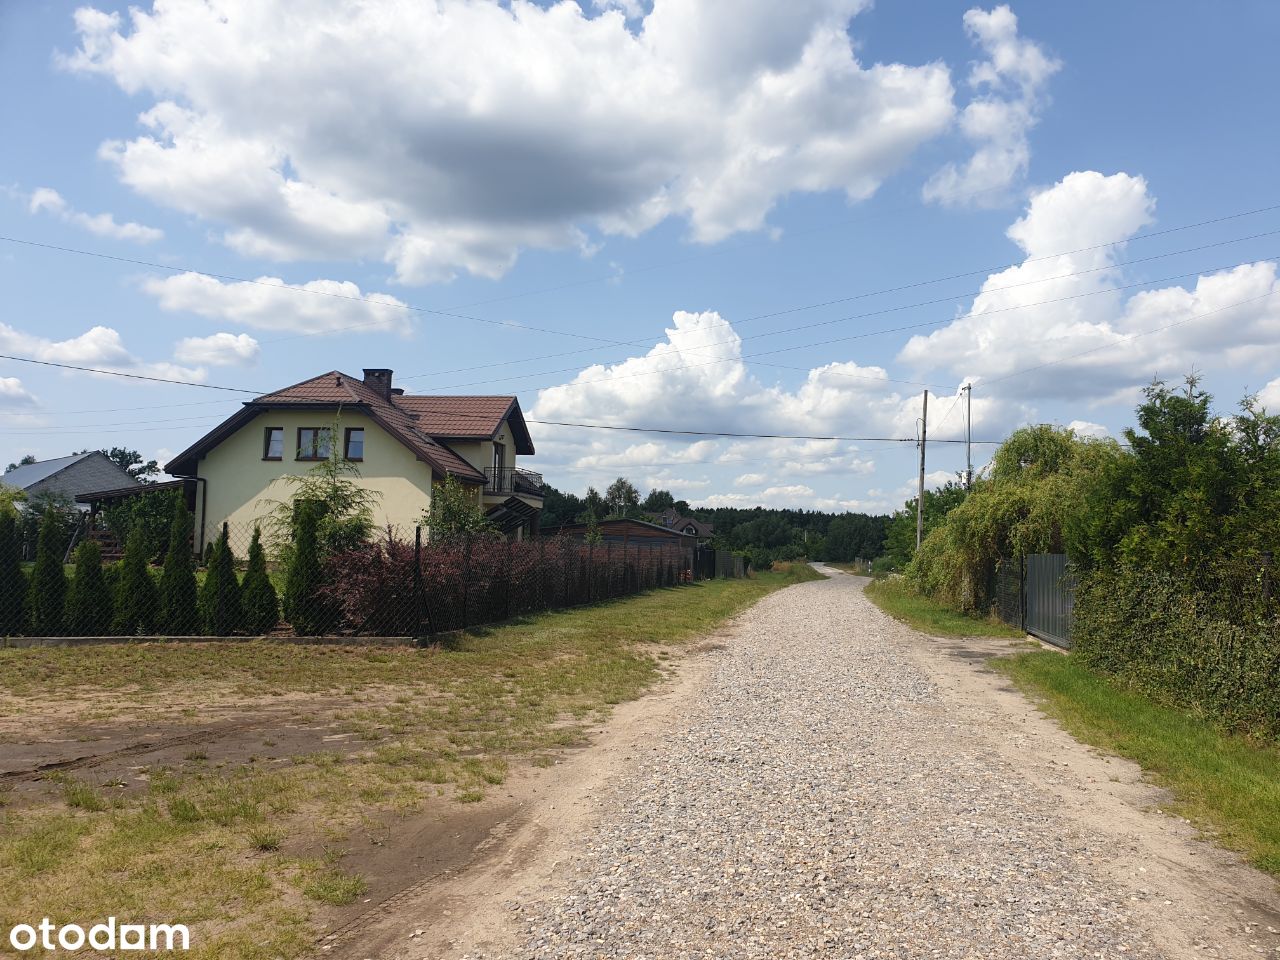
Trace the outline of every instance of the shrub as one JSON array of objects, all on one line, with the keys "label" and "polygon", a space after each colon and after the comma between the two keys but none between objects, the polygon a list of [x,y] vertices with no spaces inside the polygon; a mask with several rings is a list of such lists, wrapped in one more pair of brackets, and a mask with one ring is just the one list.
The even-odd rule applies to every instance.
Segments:
[{"label": "shrub", "polygon": [[17,516],[11,508],[0,511],[0,636],[14,635],[22,632],[26,624],[25,617],[27,597],[29,586],[21,565],[21,547]]},{"label": "shrub", "polygon": [[295,633],[302,636],[319,635],[332,628],[335,619],[332,606],[322,594],[324,580],[320,560],[317,534],[320,508],[310,501],[298,501],[292,548],[288,569],[284,599],[284,612]]},{"label": "shrub", "polygon": [[113,627],[115,633],[128,636],[150,633],[154,626],[158,605],[158,598],[156,585],[149,572],[148,557],[151,551],[151,545],[142,526],[137,524],[129,535],[117,575],[115,615]]},{"label": "shrub", "polygon": [[47,510],[40,526],[35,564],[32,573],[28,603],[32,633],[37,636],[55,636],[61,634],[64,623],[67,582],[59,546],[60,534],[57,516],[52,508]]},{"label": "shrub", "polygon": [[248,563],[241,587],[241,594],[244,628],[249,634],[265,634],[271,631],[279,621],[280,609],[277,594],[268,574],[264,549],[261,544],[260,530],[255,527],[248,554]]},{"label": "shrub", "polygon": [[159,584],[159,612],[158,625],[165,633],[176,636],[189,636],[197,633],[199,621],[197,605],[197,585],[194,571],[191,543],[192,517],[181,497],[174,497],[168,547]]},{"label": "shrub", "polygon": [[113,615],[112,597],[103,573],[101,554],[98,544],[92,540],[86,540],[77,547],[75,558],[75,571],[70,587],[67,604],[66,623],[67,633],[72,636],[102,636],[110,632]]},{"label": "shrub", "polygon": [[228,526],[225,522],[215,544],[199,599],[201,623],[204,634],[212,636],[226,636],[240,629],[243,620],[240,589],[234,567],[234,559],[229,543]]},{"label": "shrub", "polygon": [[1280,614],[1274,596],[1268,599],[1256,565],[1228,562],[1228,572],[1204,582],[1191,582],[1173,571],[1130,565],[1091,571],[1082,578],[1076,593],[1073,628],[1074,655],[1091,668],[1111,675],[1149,695],[1215,718],[1226,728],[1273,739],[1280,735]]}]

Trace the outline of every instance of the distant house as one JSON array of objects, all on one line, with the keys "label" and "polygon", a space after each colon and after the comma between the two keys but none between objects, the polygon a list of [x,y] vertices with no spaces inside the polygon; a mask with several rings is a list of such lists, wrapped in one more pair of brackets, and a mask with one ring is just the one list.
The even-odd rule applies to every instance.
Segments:
[{"label": "distant house", "polygon": [[[697,543],[696,536],[646,521],[629,518],[608,518],[598,521],[597,527],[602,543],[621,544],[632,544],[639,543],[649,546],[667,545],[679,547],[683,549],[696,547]],[[560,535],[579,540],[585,540],[589,529],[586,523],[571,523],[544,532],[553,536]]]},{"label": "distant house", "polygon": [[24,491],[29,498],[51,497],[71,503],[101,491],[145,486],[99,450],[22,465],[0,476],[0,483]]},{"label": "distant house", "polygon": [[286,478],[306,473],[336,449],[343,458],[359,465],[360,482],[377,496],[375,523],[410,538],[430,506],[435,485],[453,477],[471,491],[500,531],[517,538],[536,532],[543,500],[541,475],[517,466],[517,457],[534,455],[534,448],[516,396],[413,396],[392,385],[393,371],[385,368],[365,368],[360,378],[335,370],[250,400],[239,411],[164,466],[172,476],[191,478],[198,485],[196,513],[197,543],[214,537],[224,521],[245,530],[262,521],[271,510],[271,502],[288,500],[292,489]]},{"label": "distant house", "polygon": [[711,538],[714,534],[714,525],[700,521],[696,519],[683,517],[672,508],[668,508],[653,517],[654,523],[665,528],[676,530],[687,535],[694,536],[701,542]]}]

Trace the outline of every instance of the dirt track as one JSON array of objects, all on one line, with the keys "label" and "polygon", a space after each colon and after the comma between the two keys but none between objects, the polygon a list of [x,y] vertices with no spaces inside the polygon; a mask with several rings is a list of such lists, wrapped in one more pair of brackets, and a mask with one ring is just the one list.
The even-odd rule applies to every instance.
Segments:
[{"label": "dirt track", "polygon": [[883,616],[863,597],[857,579],[839,574],[833,580],[790,588],[754,607],[720,638],[725,646],[692,659],[665,691],[622,709],[594,745],[546,775],[512,785],[509,810],[464,864],[360,918],[359,926],[323,954],[344,957],[1024,957],[1057,956],[1248,957],[1280,955],[1280,899],[1274,882],[1199,839],[1188,825],[1158,812],[1162,797],[1125,761],[1097,756],[1068,738],[984,665],[985,657],[1009,649],[1008,641],[939,641],[923,637]]}]

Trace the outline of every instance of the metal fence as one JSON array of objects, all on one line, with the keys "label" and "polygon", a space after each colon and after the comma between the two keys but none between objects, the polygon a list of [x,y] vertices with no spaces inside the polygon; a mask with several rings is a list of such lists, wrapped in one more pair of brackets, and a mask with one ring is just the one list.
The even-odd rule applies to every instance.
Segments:
[{"label": "metal fence", "polygon": [[993,594],[995,614],[1005,623],[1055,645],[1068,649],[1072,646],[1071,635],[1072,613],[1074,606],[1076,579],[1065,554],[1032,554],[1025,557],[1002,559],[997,564]]},{"label": "metal fence", "polygon": [[118,561],[112,548],[68,523],[50,526],[42,548],[32,548],[19,524],[0,525],[0,637],[257,635],[422,636],[511,619],[530,613],[597,602],[713,577],[745,575],[741,556],[672,543],[647,541],[587,543],[562,536],[512,540],[489,534],[429,540],[423,527],[405,537],[388,530],[366,541],[315,551],[311,565],[298,563],[299,544],[262,536],[260,546],[252,555],[253,526],[226,527],[226,547],[210,545],[203,556],[195,557],[190,536],[174,552],[175,533],[160,526]]}]

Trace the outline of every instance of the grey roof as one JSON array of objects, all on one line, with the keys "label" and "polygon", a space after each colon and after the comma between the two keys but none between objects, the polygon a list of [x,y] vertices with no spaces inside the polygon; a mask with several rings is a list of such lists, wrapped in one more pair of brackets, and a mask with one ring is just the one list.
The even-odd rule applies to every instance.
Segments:
[{"label": "grey roof", "polygon": [[81,494],[133,485],[138,485],[138,481],[99,451],[52,459],[22,466],[0,476],[0,483],[32,493],[54,492],[72,499]]}]

